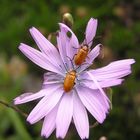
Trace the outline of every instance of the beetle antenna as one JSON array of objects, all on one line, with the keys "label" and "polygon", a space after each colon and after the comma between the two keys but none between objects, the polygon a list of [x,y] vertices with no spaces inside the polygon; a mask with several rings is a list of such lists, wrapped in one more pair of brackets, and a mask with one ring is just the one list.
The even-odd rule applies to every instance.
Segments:
[{"label": "beetle antenna", "polygon": [[98,36],[96,37],[95,37],[87,43],[87,40],[85,38],[85,43],[86,41],[85,45],[87,45],[91,43],[92,42],[94,41],[92,40],[99,39],[103,36]]},{"label": "beetle antenna", "polygon": [[79,49],[80,48],[72,47],[75,49]]},{"label": "beetle antenna", "polygon": [[74,66],[72,60],[69,56],[65,56],[71,61],[71,64],[74,70]]},{"label": "beetle antenna", "polygon": [[68,67],[67,63],[65,63],[65,67],[68,73]]},{"label": "beetle antenna", "polygon": [[[66,71],[68,72],[67,63],[65,63],[62,61],[63,64]],[[59,65],[61,68],[63,70],[62,66],[60,65]]]},{"label": "beetle antenna", "polygon": [[75,71],[82,66],[80,64],[75,70]]},{"label": "beetle antenna", "polygon": [[84,63],[80,65],[75,69],[75,70],[79,69],[82,65],[86,65],[91,63]]}]

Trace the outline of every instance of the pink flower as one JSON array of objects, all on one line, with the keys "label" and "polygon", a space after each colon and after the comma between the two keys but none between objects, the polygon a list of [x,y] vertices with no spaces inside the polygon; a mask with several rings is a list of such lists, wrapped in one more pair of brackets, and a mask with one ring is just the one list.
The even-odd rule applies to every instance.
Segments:
[{"label": "pink flower", "polygon": [[[131,64],[135,63],[134,59],[129,59],[121,60],[113,62],[106,66],[101,68],[88,70],[87,69],[92,63],[95,58],[99,55],[100,51],[100,43],[93,49],[89,51],[88,56],[85,63],[80,66],[76,66],[73,61],[73,57],[77,52],[77,49],[74,48],[80,48],[78,40],[74,33],[64,24],[60,22],[60,29],[59,33],[57,37],[57,43],[58,49],[52,44],[34,27],[29,30],[40,50],[39,51],[29,46],[22,43],[19,47],[23,54],[27,57],[33,62],[42,68],[50,72],[44,73],[44,80],[42,88],[39,92],[35,93],[26,93],[14,99],[14,104],[20,104],[35,100],[41,98],[39,102],[31,112],[27,118],[27,121],[33,124],[39,121],[44,118],[44,120],[41,135],[48,138],[51,134],[56,128],[56,137],[64,138],[73,119],[73,121],[78,133],[81,139],[89,138],[89,122],[87,113],[87,109],[91,114],[99,123],[103,123],[105,119],[110,107],[108,98],[102,88],[105,88],[121,84],[123,80],[122,78],[130,74],[131,72]],[[97,20],[92,18],[88,22],[86,29],[84,43],[88,42],[89,48],[95,35],[97,26]],[[66,76],[71,70],[75,70],[76,74],[75,80],[75,84],[69,92],[64,91],[64,80]],[[71,33],[71,37],[66,36],[69,31]]]}]

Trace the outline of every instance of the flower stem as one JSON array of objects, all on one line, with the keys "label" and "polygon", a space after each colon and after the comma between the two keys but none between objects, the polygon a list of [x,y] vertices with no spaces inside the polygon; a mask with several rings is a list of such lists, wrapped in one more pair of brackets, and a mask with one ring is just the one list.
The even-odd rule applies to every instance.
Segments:
[{"label": "flower stem", "polygon": [[90,125],[90,129],[95,127],[99,125],[100,124],[96,121],[93,125]]},{"label": "flower stem", "polygon": [[29,115],[27,114],[16,107],[17,106],[11,105],[5,102],[0,100],[0,104],[1,104],[9,108],[10,108],[19,113],[23,116],[26,117]]}]

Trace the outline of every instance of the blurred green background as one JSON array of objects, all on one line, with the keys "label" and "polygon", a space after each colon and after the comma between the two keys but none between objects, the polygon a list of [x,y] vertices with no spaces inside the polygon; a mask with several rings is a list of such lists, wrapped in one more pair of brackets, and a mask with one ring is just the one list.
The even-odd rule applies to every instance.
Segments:
[{"label": "blurred green background", "polygon": [[[104,140],[100,137],[105,136],[110,140],[138,140],[140,137],[140,67],[140,60],[140,0],[89,0],[83,1],[79,0],[75,1],[68,0],[64,2],[63,0],[42,0],[38,1],[32,0],[0,0],[0,10],[1,8],[0,17],[0,100],[7,102],[12,104],[14,98],[24,92],[31,91],[38,91],[41,86],[43,74],[45,71],[32,63],[17,49],[20,42],[24,42],[32,46],[36,47],[36,46],[28,31],[29,27],[35,26],[47,37],[50,32],[55,32],[58,28],[58,24],[56,24],[62,20],[62,13],[69,12],[74,16],[74,25],[73,29],[81,42],[84,37],[84,33],[87,22],[91,16],[98,19],[98,25],[97,36],[101,36],[101,38],[95,40],[95,44],[101,42],[104,46],[104,59],[98,58],[97,61],[97,65],[103,66],[114,60],[129,58],[135,58],[137,63],[132,66],[133,72],[128,78],[127,76],[125,81],[121,86],[113,88],[113,108],[104,123],[90,130],[90,140]],[[40,136],[42,122],[36,124],[32,126],[27,123],[25,118],[18,113],[0,104],[0,140],[44,140]],[[37,102],[27,103],[28,104],[17,106],[22,110],[28,114]],[[65,140],[73,140],[80,139],[75,129],[70,130]],[[54,133],[49,139],[52,140],[56,140]]]}]

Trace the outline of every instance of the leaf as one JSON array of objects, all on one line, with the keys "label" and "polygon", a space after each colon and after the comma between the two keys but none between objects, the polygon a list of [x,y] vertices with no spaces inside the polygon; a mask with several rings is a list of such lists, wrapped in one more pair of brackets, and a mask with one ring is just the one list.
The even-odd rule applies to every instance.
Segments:
[{"label": "leaf", "polygon": [[15,130],[20,137],[21,140],[32,140],[31,136],[30,136],[25,127],[23,123],[19,117],[17,112],[14,111],[10,109],[7,109],[7,114],[8,112],[9,117],[11,120],[11,121],[13,124]]}]

